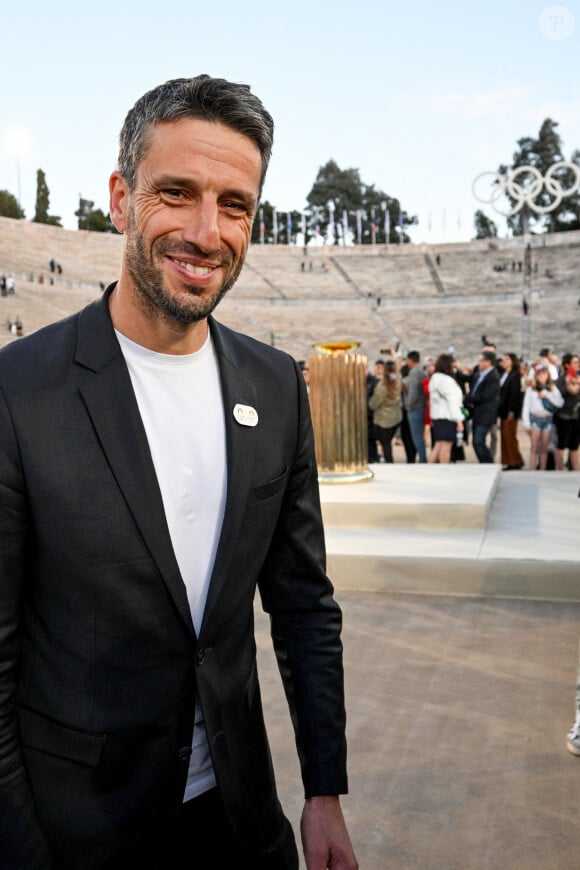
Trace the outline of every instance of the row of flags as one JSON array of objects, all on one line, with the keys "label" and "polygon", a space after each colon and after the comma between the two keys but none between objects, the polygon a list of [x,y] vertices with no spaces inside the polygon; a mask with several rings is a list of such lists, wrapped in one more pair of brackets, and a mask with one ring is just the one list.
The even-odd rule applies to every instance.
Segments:
[{"label": "row of flags", "polygon": [[[365,218],[365,212],[359,208],[354,215],[355,223],[351,229],[348,210],[342,210],[341,231],[343,243],[351,241],[361,244],[363,232],[363,222]],[[376,245],[379,234],[379,222],[377,218],[383,210],[382,239],[388,244],[391,231],[391,221],[389,209],[379,210],[371,207],[370,214],[370,222],[371,242]],[[422,225],[426,227],[429,234],[434,230],[444,233],[449,229],[452,233],[454,221],[444,207],[441,214],[437,213],[435,221],[433,221],[433,214],[430,210],[422,221]],[[290,243],[294,230],[291,212],[279,213],[274,207],[273,212],[273,233],[274,243],[277,244],[280,227],[284,225],[281,219],[281,215],[286,215],[285,225],[287,234],[287,242]],[[335,209],[328,209],[329,219],[326,233],[330,237],[335,239],[336,231]],[[266,232],[263,208],[260,208],[260,241],[264,243]],[[302,211],[300,221],[300,231],[305,240],[307,229],[307,215]],[[461,233],[462,223],[461,210],[457,209],[456,220],[457,234]],[[316,220],[313,229],[313,235],[320,237],[322,233],[320,221]],[[404,225],[403,212],[399,212],[397,224],[401,231]],[[418,224],[419,220],[415,216],[409,223]]]},{"label": "row of flags", "polygon": [[[343,243],[351,234],[348,212],[343,209],[342,216],[342,231]],[[363,210],[356,210],[356,237],[359,245],[362,240]],[[275,245],[278,241],[279,227],[278,211],[274,207],[272,218],[272,229]],[[371,232],[372,244],[376,243],[377,235],[376,209],[371,208]],[[389,210],[384,209],[384,234],[387,244],[390,236],[391,227]],[[260,228],[260,241],[264,244],[266,231],[264,219],[264,211],[261,207],[259,212]],[[328,234],[332,239],[335,235],[335,228],[334,209],[329,211]],[[293,230],[291,212],[286,212],[287,243],[290,243]],[[304,239],[306,237],[306,214],[302,211],[301,218],[301,231]],[[314,234],[319,237],[321,233],[320,223],[317,219],[314,229]],[[399,213],[398,225],[402,231],[403,225],[403,212]]]}]

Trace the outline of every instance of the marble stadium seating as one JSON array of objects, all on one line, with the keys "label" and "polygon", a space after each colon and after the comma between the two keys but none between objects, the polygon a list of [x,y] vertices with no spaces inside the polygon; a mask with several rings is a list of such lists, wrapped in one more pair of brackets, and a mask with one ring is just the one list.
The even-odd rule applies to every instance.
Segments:
[{"label": "marble stadium seating", "polygon": [[[499,348],[534,357],[545,344],[560,353],[580,346],[580,231],[532,238],[531,306],[527,317],[523,313],[524,274],[517,267],[525,252],[522,239],[498,240],[493,247],[484,241],[433,246],[419,245],[308,249],[307,256],[300,247],[252,246],[239,282],[220,306],[218,317],[229,325],[282,348],[298,358],[309,357],[317,340],[356,339],[371,360],[399,341],[401,352],[416,348],[426,356],[435,356],[453,345],[460,360],[471,364],[477,356],[483,334],[496,342]],[[0,323],[19,315],[26,334],[81,307],[100,293],[100,283],[107,284],[116,278],[123,240],[119,236],[68,230],[0,217],[0,272],[15,274],[17,294],[0,299]],[[51,275],[48,264],[52,257],[64,267],[62,275]],[[7,329],[0,331],[0,346],[14,339]],[[434,265],[439,254],[441,266]]]},{"label": "marble stadium seating", "polygon": [[[491,248],[485,241],[454,245],[315,249],[253,246],[238,284],[221,303],[217,317],[226,324],[286,350],[296,358],[308,358],[318,340],[356,339],[371,361],[399,342],[401,351],[415,349],[433,357],[453,344],[459,359],[470,365],[476,361],[483,335],[496,341],[500,350],[535,354],[546,344],[557,353],[580,348],[580,232],[533,239],[531,312],[522,314],[523,273],[516,267],[524,252],[523,240],[500,240]],[[499,465],[479,467],[469,449],[468,461],[455,467],[406,465],[397,446],[394,466],[378,466],[372,483],[321,490],[330,573],[339,589],[580,600],[576,512],[579,474],[520,471],[503,476]],[[78,309],[100,296],[102,286],[116,278],[123,243],[120,236],[74,231],[0,218],[0,273],[15,274],[16,294],[0,298],[0,346],[17,339],[5,325],[18,315],[27,334]],[[52,257],[63,266],[62,275],[52,275],[48,267]]]}]

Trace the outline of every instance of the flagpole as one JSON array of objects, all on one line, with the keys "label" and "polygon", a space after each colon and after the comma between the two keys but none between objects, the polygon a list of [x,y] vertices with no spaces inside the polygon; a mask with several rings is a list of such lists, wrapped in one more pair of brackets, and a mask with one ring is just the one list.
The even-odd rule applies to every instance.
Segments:
[{"label": "flagpole", "polygon": [[384,212],[384,224],[385,242],[385,246],[388,251],[390,232],[390,217],[388,207],[388,203],[389,202],[385,201],[381,204]]},{"label": "flagpole", "polygon": [[330,240],[329,243],[331,246],[334,245],[335,239],[335,231],[334,214],[336,206],[334,202],[331,198],[327,203],[327,208],[329,213],[328,234]]},{"label": "flagpole", "polygon": [[343,246],[346,246],[346,242],[347,236],[349,230],[348,221],[348,215],[346,209],[344,209],[342,218],[343,220]]}]

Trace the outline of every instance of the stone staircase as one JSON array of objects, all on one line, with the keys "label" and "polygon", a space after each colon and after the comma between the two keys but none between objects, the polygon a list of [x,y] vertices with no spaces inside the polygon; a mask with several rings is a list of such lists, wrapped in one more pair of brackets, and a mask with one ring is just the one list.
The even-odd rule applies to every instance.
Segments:
[{"label": "stone staircase", "polygon": [[580,553],[576,535],[579,473],[521,471],[504,474],[498,466],[463,463],[455,465],[374,465],[375,480],[359,484],[320,485],[329,574],[338,590],[378,590],[394,592],[571,600],[580,600]]}]

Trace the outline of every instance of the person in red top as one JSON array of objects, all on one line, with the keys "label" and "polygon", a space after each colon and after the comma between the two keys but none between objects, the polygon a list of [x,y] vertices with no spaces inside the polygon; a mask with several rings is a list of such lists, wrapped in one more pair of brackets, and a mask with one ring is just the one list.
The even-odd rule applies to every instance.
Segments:
[{"label": "person in red top", "polygon": [[[435,370],[435,362],[433,358],[428,357],[425,364],[426,375],[422,382],[423,391],[424,391],[426,399],[425,415],[424,420],[425,426],[431,428],[430,406],[429,399],[429,383],[431,376]],[[431,438],[431,446],[433,445],[432,436]]]}]

